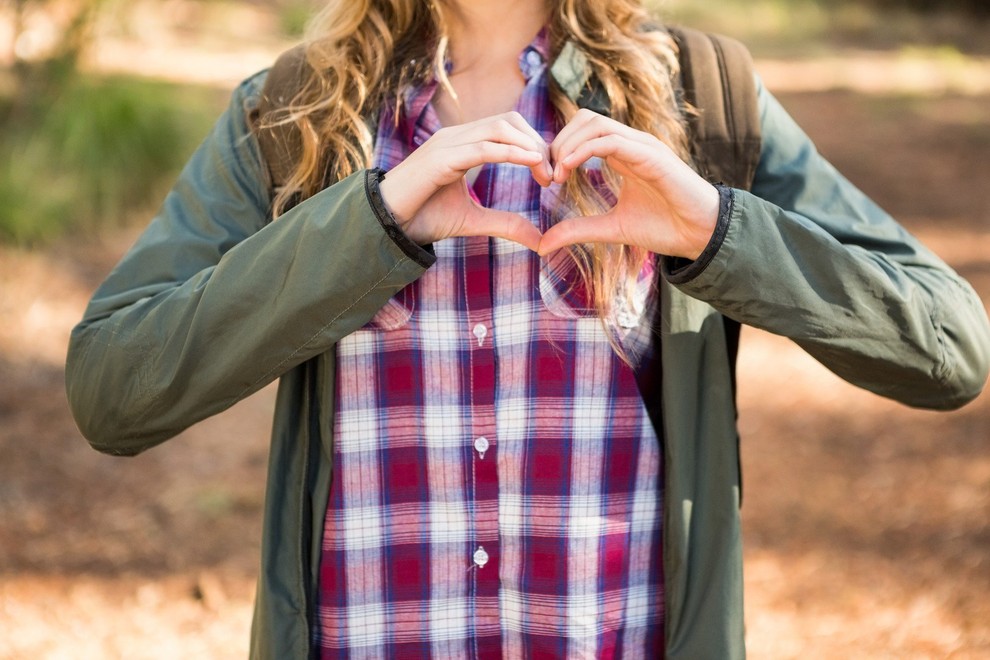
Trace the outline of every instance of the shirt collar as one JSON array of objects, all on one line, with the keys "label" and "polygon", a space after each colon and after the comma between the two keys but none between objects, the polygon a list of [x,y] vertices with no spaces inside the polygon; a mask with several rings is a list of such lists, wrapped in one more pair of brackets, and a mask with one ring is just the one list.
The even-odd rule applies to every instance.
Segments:
[{"label": "shirt collar", "polygon": [[530,43],[523,49],[518,58],[518,63],[520,70],[527,82],[541,72],[542,72],[549,57],[549,30],[544,26]]}]

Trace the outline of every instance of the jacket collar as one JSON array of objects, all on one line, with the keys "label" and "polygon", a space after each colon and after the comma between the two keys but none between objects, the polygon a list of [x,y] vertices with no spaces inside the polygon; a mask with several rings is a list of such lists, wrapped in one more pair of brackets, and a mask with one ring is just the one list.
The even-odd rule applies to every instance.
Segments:
[{"label": "jacket collar", "polygon": [[606,92],[598,80],[593,77],[591,68],[587,56],[573,41],[568,41],[564,45],[559,54],[549,69],[551,76],[569,98],[573,102],[581,108],[586,108],[606,116],[610,115],[610,105]]}]

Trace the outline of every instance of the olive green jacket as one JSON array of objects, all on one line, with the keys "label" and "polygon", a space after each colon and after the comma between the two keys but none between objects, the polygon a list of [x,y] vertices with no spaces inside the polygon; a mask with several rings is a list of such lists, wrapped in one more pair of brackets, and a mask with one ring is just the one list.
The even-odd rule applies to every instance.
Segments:
[{"label": "olive green jacket", "polygon": [[[136,455],[280,378],[271,447],[261,567],[251,647],[254,658],[304,658],[309,657],[322,528],[331,477],[335,343],[367,322],[393,295],[422,275],[434,257],[386,230],[369,197],[365,171],[357,173],[296,206],[275,222],[267,222],[270,199],[266,171],[245,114],[257,101],[264,73],[239,86],[227,111],[188,164],[157,217],[96,293],[71,338],[66,371],[69,400],[80,429],[97,450],[118,455]],[[734,190],[725,231],[714,238],[708,258],[679,267],[664,259],[658,332],[661,339],[662,385],[649,405],[661,408],[665,477],[663,553],[667,658],[738,658],[744,655],[739,463],[732,378],[722,315],[791,338],[842,378],[912,406],[948,409],[975,398],[985,383],[990,357],[990,332],[983,306],[971,287],[833,170],[770,95],[759,89],[763,149],[752,193]]]}]

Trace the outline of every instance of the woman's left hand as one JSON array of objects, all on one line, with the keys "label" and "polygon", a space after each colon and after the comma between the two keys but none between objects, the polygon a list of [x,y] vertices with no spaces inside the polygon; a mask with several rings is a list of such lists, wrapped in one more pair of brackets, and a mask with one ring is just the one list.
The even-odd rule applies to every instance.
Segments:
[{"label": "woman's left hand", "polygon": [[593,157],[600,157],[623,178],[615,206],[603,215],[566,218],[545,231],[539,246],[539,254],[544,255],[566,246],[578,243],[617,243],[637,246],[658,254],[696,259],[708,244],[716,226],[719,209],[719,195],[717,189],[702,178],[675,154],[673,150],[653,135],[631,128],[611,119],[588,110],[580,110],[561,131],[550,146],[551,158],[556,163],[553,180],[559,184],[565,182],[574,170]]}]

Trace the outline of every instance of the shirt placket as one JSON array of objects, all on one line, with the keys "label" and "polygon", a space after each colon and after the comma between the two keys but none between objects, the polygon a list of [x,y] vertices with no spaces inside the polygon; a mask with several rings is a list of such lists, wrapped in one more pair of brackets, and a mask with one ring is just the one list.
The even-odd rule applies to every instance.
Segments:
[{"label": "shirt placket", "polygon": [[469,547],[475,607],[474,624],[476,632],[475,655],[480,658],[501,658],[501,644],[499,606],[499,570],[500,556],[498,526],[498,504],[497,441],[495,419],[495,363],[493,318],[492,271],[488,237],[466,238],[464,268],[466,316],[465,338],[470,347],[468,351],[470,386],[471,437],[466,439],[466,450],[469,455],[471,497],[473,516],[473,538]]}]

